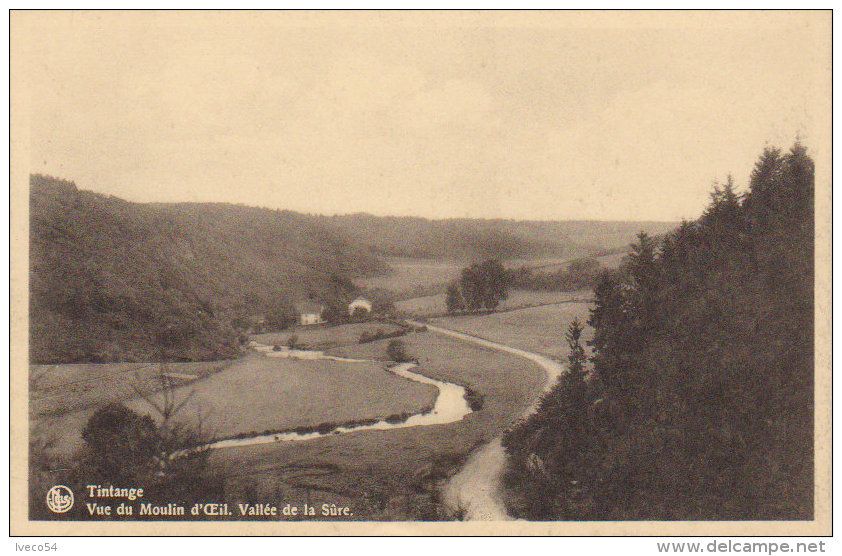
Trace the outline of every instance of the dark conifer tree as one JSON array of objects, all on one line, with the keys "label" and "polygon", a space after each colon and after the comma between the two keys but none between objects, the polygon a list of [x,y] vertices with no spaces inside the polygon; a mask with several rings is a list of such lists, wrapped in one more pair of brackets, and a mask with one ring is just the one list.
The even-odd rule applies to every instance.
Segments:
[{"label": "dark conifer tree", "polygon": [[[653,239],[640,235],[626,264],[616,273],[603,273],[597,278],[589,324],[595,330],[592,342],[594,375],[583,401],[577,405],[572,371],[542,400],[537,414],[511,431],[504,443],[512,459],[508,479],[527,498],[553,492],[545,499],[520,501],[523,514],[541,519],[805,519],[812,517],[813,461],[813,362],[814,166],[804,147],[797,144],[787,153],[767,148],[756,165],[747,192],[738,195],[731,180],[714,188],[710,205],[697,221],[683,223],[657,246]],[[580,368],[571,358],[571,371]]]}]

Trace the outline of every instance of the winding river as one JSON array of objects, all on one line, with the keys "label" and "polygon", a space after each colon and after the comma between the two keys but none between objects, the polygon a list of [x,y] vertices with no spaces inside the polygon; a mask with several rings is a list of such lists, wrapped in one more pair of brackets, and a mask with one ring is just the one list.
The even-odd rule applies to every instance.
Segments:
[{"label": "winding river", "polygon": [[[452,508],[465,511],[465,517],[470,520],[502,521],[512,519],[507,512],[501,496],[501,478],[507,460],[500,436],[474,452],[460,471],[450,478],[444,489],[445,503]],[[237,439],[220,440],[203,447],[215,449],[281,442],[304,441],[331,435],[370,430],[385,430],[424,425],[445,424],[459,421],[471,412],[465,397],[465,389],[458,385],[436,380],[411,371],[416,363],[400,363],[387,370],[409,380],[436,386],[440,390],[434,406],[430,413],[413,415],[402,423],[387,423],[384,419],[373,424],[353,427],[339,427],[327,433],[302,433],[288,432]],[[511,353],[535,362],[544,369],[546,376],[543,392],[547,392],[564,371],[563,366],[548,357],[427,323],[406,321],[417,326],[426,326],[430,331],[497,350]],[[345,358],[327,355],[322,352],[284,348],[276,352],[272,346],[251,342],[251,347],[265,356],[311,360],[324,359],[349,362],[364,362],[369,360]],[[537,399],[521,416],[525,417],[536,411]]]},{"label": "winding river", "polygon": [[[446,424],[459,421],[472,411],[465,397],[466,390],[461,386],[437,380],[411,371],[417,365],[413,363],[400,363],[386,369],[390,372],[409,380],[438,387],[439,392],[432,410],[428,413],[412,415],[403,422],[391,423],[381,420],[371,424],[345,427],[340,426],[326,433],[314,432],[305,433],[285,432],[261,435],[252,437],[222,440],[207,444],[203,448],[217,449],[283,442],[289,442],[310,440],[331,435],[370,430],[389,430],[417,426]],[[353,359],[327,355],[319,351],[289,349],[285,347],[278,351],[270,346],[251,341],[250,346],[267,357],[276,357],[307,360],[329,360],[355,363],[370,361],[363,359]]]}]

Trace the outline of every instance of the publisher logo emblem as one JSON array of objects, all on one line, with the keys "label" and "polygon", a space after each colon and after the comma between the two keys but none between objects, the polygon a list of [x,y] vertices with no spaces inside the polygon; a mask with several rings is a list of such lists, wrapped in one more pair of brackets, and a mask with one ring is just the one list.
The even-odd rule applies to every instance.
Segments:
[{"label": "publisher logo emblem", "polygon": [[46,499],[47,506],[53,513],[64,513],[70,510],[74,503],[74,496],[71,490],[67,487],[63,485],[55,485],[47,492]]}]

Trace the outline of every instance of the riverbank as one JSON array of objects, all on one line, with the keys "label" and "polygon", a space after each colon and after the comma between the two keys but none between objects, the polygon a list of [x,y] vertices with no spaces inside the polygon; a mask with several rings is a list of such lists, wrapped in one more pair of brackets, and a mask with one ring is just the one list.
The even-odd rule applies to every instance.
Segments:
[{"label": "riverbank", "polygon": [[[463,517],[459,508],[450,511],[442,502],[440,493],[447,479],[462,468],[476,448],[499,436],[533,402],[545,377],[540,367],[515,356],[428,332],[411,333],[403,338],[408,352],[419,362],[412,372],[437,380],[469,387],[483,396],[483,407],[456,422],[385,430],[366,430],[327,435],[307,442],[277,442],[215,450],[210,453],[210,463],[229,478],[228,487],[234,497],[246,495],[289,502],[310,500],[347,504],[354,509],[356,519],[383,520],[437,520]],[[387,340],[369,344],[348,346],[328,351],[328,355],[358,359],[384,353]]]},{"label": "riverbank", "polygon": [[[499,436],[473,452],[462,469],[449,480],[444,490],[445,503],[451,508],[464,512],[464,518],[471,520],[499,521],[511,519],[506,510],[502,492],[502,477],[506,463],[506,453]],[[562,365],[545,356],[498,343],[482,338],[438,326],[427,324],[428,330],[488,348],[510,353],[529,360],[539,365],[546,374],[540,394],[546,393],[565,370]],[[538,395],[532,403],[519,417],[524,419],[535,412],[538,400]],[[409,320],[408,323],[418,326],[423,323]]]},{"label": "riverbank", "polygon": [[[414,382],[434,386],[438,391],[433,404],[414,414],[406,413],[391,415],[381,419],[359,419],[341,424],[325,423],[310,427],[302,427],[298,430],[279,430],[216,441],[206,445],[207,449],[219,449],[248,446],[278,442],[294,442],[312,440],[330,435],[371,430],[391,430],[410,427],[446,424],[459,421],[472,412],[468,399],[468,390],[459,385],[438,380],[410,371],[418,365],[414,363],[399,363],[384,367],[388,372]],[[324,360],[358,363],[371,361],[363,359],[355,359],[326,355],[322,352],[284,348],[276,350],[271,346],[264,345],[257,342],[251,342],[250,346],[267,357],[277,357],[291,359],[304,359],[309,361]]]}]

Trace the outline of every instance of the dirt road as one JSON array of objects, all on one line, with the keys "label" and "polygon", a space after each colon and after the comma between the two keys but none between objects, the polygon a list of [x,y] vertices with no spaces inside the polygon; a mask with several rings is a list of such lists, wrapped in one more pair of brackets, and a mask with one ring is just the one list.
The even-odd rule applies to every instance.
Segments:
[{"label": "dirt road", "polygon": [[[499,436],[473,453],[459,473],[453,476],[446,486],[444,494],[446,503],[453,509],[464,509],[466,519],[495,521],[512,519],[507,513],[501,495],[501,478],[506,462],[506,455]],[[548,391],[565,369],[562,365],[548,357],[441,327],[420,322],[407,321],[416,326],[425,326],[431,331],[474,343],[482,346],[507,352],[529,359],[542,367],[547,375],[542,393]],[[538,399],[521,416],[526,417],[535,411]]]}]

